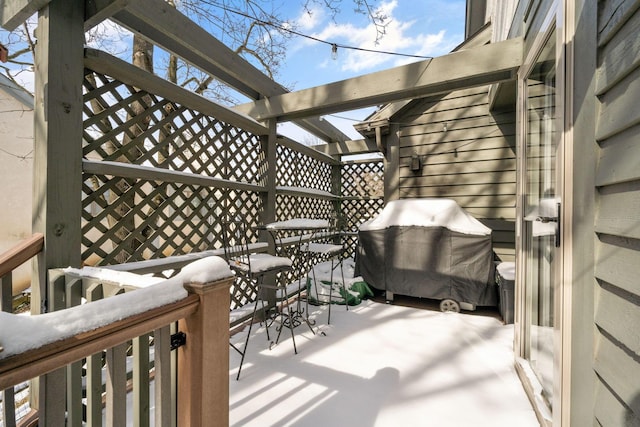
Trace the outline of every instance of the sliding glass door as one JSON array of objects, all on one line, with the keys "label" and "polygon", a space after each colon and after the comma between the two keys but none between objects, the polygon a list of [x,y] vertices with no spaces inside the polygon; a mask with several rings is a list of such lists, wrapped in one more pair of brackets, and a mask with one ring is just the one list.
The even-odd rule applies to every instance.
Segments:
[{"label": "sliding glass door", "polygon": [[556,31],[550,29],[542,46],[520,86],[524,93],[525,105],[521,115],[525,123],[521,146],[524,170],[520,172],[523,180],[522,191],[522,261],[524,284],[524,296],[523,343],[524,355],[542,388],[542,394],[550,408],[553,401],[554,375],[554,331],[558,321],[555,296],[558,284],[560,233],[561,194],[559,190],[561,157],[561,127],[558,123],[557,98]]}]

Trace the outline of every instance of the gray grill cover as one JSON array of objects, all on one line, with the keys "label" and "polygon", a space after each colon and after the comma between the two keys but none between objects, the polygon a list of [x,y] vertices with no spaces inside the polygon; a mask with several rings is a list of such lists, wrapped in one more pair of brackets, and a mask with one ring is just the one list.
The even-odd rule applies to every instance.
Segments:
[{"label": "gray grill cover", "polygon": [[367,283],[376,288],[402,295],[438,299],[451,298],[457,301],[482,306],[496,306],[498,302],[497,290],[494,280],[494,268],[491,235],[479,235],[457,232],[442,226],[391,226],[381,229],[360,230],[356,267],[356,275],[361,275]]}]

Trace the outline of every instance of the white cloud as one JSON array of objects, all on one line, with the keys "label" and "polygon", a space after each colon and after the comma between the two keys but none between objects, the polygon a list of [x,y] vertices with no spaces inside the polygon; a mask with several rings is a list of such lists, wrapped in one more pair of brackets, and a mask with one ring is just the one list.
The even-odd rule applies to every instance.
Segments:
[{"label": "white cloud", "polygon": [[119,26],[110,20],[107,20],[102,22],[92,29],[87,34],[87,45],[97,49],[103,50],[116,56],[120,56],[126,52],[131,52],[132,48],[132,34],[127,30]]},{"label": "white cloud", "polygon": [[[363,26],[357,26],[351,23],[339,24],[325,21],[325,27],[320,31],[311,35],[316,38],[341,45],[362,49],[402,53],[423,56],[437,56],[448,52],[456,44],[450,42],[446,36],[445,30],[440,30],[436,33],[420,32],[416,30],[416,20],[402,21],[393,14],[398,6],[397,0],[382,2],[378,10],[389,19],[386,27],[384,36],[376,43],[376,26],[370,22]],[[353,49],[339,48],[338,54],[341,71],[363,73],[378,68],[384,64],[393,65],[416,61],[416,58],[402,58],[392,55],[362,51]],[[310,28],[315,28],[321,25],[321,21],[317,19]]]},{"label": "white cloud", "polygon": [[302,10],[302,11],[299,17],[295,19],[295,23],[300,32],[311,31],[315,29],[315,28],[323,22],[326,17],[323,9],[317,6],[313,6],[310,10]]}]

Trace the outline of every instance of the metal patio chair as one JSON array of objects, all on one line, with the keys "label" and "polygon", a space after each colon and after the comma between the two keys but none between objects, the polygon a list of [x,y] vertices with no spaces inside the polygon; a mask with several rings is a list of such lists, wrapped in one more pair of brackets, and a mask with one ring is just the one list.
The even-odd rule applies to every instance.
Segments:
[{"label": "metal patio chair", "polygon": [[[339,217],[335,215],[330,222],[331,225],[326,236],[330,239],[335,239],[336,237],[341,240],[341,243],[333,243],[311,242],[305,244],[301,250],[305,252],[311,257],[331,262],[329,293],[329,299],[326,303],[322,301],[318,292],[319,283],[316,278],[315,269],[315,263],[311,263],[312,265],[310,272],[312,277],[315,291],[315,299],[318,304],[329,303],[327,324],[330,324],[331,316],[331,309],[333,298],[334,272],[339,266],[342,282],[342,291],[345,298],[345,307],[348,312],[348,305],[346,297],[347,293],[347,289],[344,276],[343,262],[345,258],[346,248],[342,240],[343,223]],[[307,280],[310,278],[307,273]],[[308,302],[309,295],[306,296]]]},{"label": "metal patio chair", "polygon": [[[243,279],[252,286],[262,305],[262,310],[265,316],[265,324],[267,335],[267,340],[271,341],[269,334],[269,323],[274,321],[277,316],[285,316],[282,312],[286,301],[280,301],[280,309],[277,300],[272,320],[268,312],[265,308],[263,293],[271,291],[276,294],[286,294],[286,292],[279,292],[287,287],[276,278],[275,283],[265,282],[265,275],[270,274],[275,274],[292,269],[292,262],[290,258],[276,256],[264,253],[250,253],[248,232],[247,227],[243,220],[238,218],[223,220],[224,256],[230,267],[236,274],[236,282]],[[239,380],[243,363],[246,355],[252,327],[254,323],[258,304],[256,299],[253,310],[249,327],[242,350],[230,342],[231,347],[235,349],[241,356],[241,360],[236,379]],[[290,307],[287,303],[287,314],[282,320],[281,329],[287,322],[292,323],[292,313]],[[293,328],[290,328],[295,352],[297,353]]]}]

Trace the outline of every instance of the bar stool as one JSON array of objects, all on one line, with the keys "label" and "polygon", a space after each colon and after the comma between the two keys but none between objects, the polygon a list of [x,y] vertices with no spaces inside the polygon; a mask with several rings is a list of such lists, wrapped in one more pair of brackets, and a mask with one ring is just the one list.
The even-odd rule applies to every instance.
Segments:
[{"label": "bar stool", "polygon": [[[236,274],[237,278],[243,279],[250,283],[255,290],[256,295],[260,295],[264,290],[269,289],[286,296],[286,286],[278,280],[273,284],[265,283],[264,279],[267,274],[283,272],[292,269],[292,262],[290,258],[276,256],[263,253],[253,254],[249,253],[249,241],[246,224],[240,218],[223,221],[224,256],[230,267]],[[248,344],[258,305],[256,300],[254,306],[248,333],[242,350],[230,342],[230,346],[236,350],[241,356],[241,360],[236,379],[239,380],[243,363],[246,355]],[[292,314],[291,307],[287,303],[287,315],[283,322],[292,323]],[[290,328],[295,353],[297,353],[293,328]],[[269,319],[266,319],[265,324],[268,339],[270,342],[269,331]],[[266,314],[264,299],[262,299],[262,311]],[[276,301],[276,316],[278,315]],[[285,305],[282,300],[280,306]],[[284,316],[281,311],[279,315]]]}]

